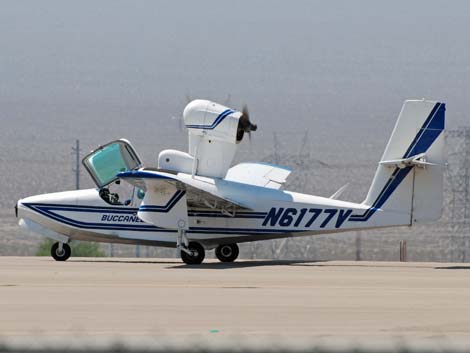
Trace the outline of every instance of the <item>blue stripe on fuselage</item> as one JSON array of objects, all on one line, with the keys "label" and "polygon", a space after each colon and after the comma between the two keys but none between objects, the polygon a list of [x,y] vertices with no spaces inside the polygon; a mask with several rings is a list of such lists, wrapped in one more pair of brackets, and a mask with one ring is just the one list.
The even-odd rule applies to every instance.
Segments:
[{"label": "blue stripe on fuselage", "polygon": [[[47,204],[41,203],[35,204],[24,203],[23,205],[44,216],[64,224],[82,229],[135,231],[176,233],[176,230],[157,227],[149,224],[130,224],[97,222],[85,222],[72,219],[51,211],[59,211],[101,213],[103,215],[116,213],[123,215],[135,216],[138,209],[134,208],[123,209],[111,207],[79,206],[73,205]],[[189,233],[227,234],[266,234],[295,232],[300,230],[271,230],[248,228],[213,228],[191,227]],[[215,217],[246,218],[253,218],[262,219],[266,216],[266,212],[252,212],[244,211],[232,217],[219,214],[213,211],[193,211],[198,215],[192,217],[206,217],[210,218]]]}]

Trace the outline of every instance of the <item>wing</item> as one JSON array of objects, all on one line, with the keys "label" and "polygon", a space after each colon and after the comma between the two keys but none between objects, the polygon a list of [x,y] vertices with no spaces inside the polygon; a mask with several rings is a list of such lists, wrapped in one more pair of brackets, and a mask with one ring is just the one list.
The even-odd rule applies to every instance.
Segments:
[{"label": "wing", "polygon": [[241,163],[229,169],[225,178],[225,180],[275,189],[279,189],[286,181],[292,170],[288,168],[264,163]]},{"label": "wing", "polygon": [[201,177],[192,177],[183,173],[174,174],[169,172],[147,169],[141,169],[136,171],[129,171],[118,174],[118,177],[139,188],[143,189],[146,193],[143,201],[139,209],[138,216],[146,222],[167,228],[177,228],[184,223],[186,230],[188,225],[187,212],[188,214],[188,207],[193,208],[214,209],[226,214],[232,214],[239,210],[249,210],[251,209],[239,201],[235,201],[223,195],[213,179]]}]

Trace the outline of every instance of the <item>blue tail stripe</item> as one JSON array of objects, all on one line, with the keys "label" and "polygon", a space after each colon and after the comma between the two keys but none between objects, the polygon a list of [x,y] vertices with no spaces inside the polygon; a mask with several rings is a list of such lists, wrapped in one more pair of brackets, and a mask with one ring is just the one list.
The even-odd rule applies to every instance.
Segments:
[{"label": "blue tail stripe", "polygon": [[431,145],[435,141],[442,131],[443,130],[426,129],[422,135],[420,139],[414,147],[410,152],[408,156],[404,157],[406,158],[414,156],[418,154],[426,152]]},{"label": "blue tail stripe", "polygon": [[373,206],[376,208],[380,208],[388,199],[391,195],[405,178],[411,170],[413,167],[410,166],[399,170],[393,181],[387,189],[387,191],[383,194],[381,198],[377,199]]},{"label": "blue tail stripe", "polygon": [[426,130],[429,125],[432,121],[435,116],[437,110],[440,105],[440,103],[436,103],[425,121],[415,137],[408,148],[403,157],[404,158],[406,158],[413,155],[412,151],[420,139],[422,135]]},{"label": "blue tail stripe", "polygon": [[444,130],[445,126],[445,104],[443,103],[438,103],[439,105],[438,109],[436,113],[436,117],[432,119],[432,120],[428,126],[427,129],[441,130]]}]

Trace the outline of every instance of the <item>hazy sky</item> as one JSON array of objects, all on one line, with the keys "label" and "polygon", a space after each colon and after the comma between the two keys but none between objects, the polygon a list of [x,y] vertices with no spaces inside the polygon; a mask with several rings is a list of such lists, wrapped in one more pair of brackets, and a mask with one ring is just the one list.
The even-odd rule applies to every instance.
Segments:
[{"label": "hazy sky", "polygon": [[[39,104],[50,115],[94,120],[99,115],[113,115],[113,109],[119,110],[125,119],[138,112],[138,119],[165,117],[178,114],[184,106],[186,95],[224,100],[229,93],[235,105],[246,101],[263,121],[273,117],[275,129],[280,116],[301,122],[313,120],[319,122],[324,118],[370,120],[370,114],[380,115],[391,110],[398,112],[402,99],[425,97],[447,101],[456,124],[465,122],[466,98],[470,85],[470,2],[465,1],[228,1],[19,1],[2,1],[0,16],[0,102],[7,107],[0,110],[2,120],[8,117],[11,105]],[[33,112],[24,113],[43,119]]]},{"label": "hazy sky", "polygon": [[[464,1],[168,1],[38,1],[2,0],[0,10],[0,137],[6,147],[0,153],[3,174],[17,159],[59,161],[48,148],[59,150],[62,158],[68,158],[70,146],[75,138],[81,138],[85,150],[118,137],[129,137],[145,157],[154,159],[160,148],[184,146],[185,137],[169,117],[181,115],[187,96],[223,101],[230,95],[233,107],[249,104],[253,122],[258,122],[257,141],[271,141],[273,132],[286,130],[294,134],[309,130],[315,152],[327,159],[347,157],[375,161],[380,157],[404,98],[425,98],[447,101],[448,126],[453,127],[469,123],[470,61],[470,1]],[[298,139],[291,142],[298,146]]]}]

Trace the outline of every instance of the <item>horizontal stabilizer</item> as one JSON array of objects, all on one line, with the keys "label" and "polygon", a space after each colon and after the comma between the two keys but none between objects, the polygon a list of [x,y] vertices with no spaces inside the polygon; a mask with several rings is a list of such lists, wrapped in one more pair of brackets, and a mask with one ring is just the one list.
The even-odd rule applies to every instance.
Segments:
[{"label": "horizontal stabilizer", "polygon": [[426,155],[425,153],[421,153],[411,157],[399,159],[389,160],[379,162],[380,165],[384,165],[385,166],[394,168],[395,167],[402,169],[409,166],[415,166],[419,167],[424,168],[427,166],[436,165],[435,163],[430,163],[426,161]]}]

